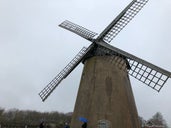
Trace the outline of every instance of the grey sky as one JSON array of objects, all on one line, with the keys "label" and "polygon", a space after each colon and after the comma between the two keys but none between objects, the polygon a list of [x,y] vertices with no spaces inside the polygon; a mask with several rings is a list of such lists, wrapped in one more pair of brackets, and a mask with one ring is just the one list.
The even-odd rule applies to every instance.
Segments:
[{"label": "grey sky", "polygon": [[[131,0],[107,0],[103,1],[95,0],[31,0],[0,0],[0,107],[7,108],[7,109],[14,108],[42,111],[53,111],[68,112],[73,111],[83,65],[81,64],[67,77],[46,101],[42,103],[38,95],[38,94],[68,63],[79,51],[83,46],[87,46],[91,43],[72,33],[58,27],[59,24],[66,19],[83,26],[93,31],[100,33]],[[138,14],[122,31],[112,42],[111,44],[148,61],[167,70],[171,71],[171,58],[170,53],[171,45],[170,43],[171,39],[170,35],[171,31],[171,1],[167,0],[149,0],[146,6]],[[171,118],[170,114],[171,102],[170,98],[171,96],[171,80],[168,81],[159,94],[150,88],[133,78],[131,78],[132,87],[133,89],[139,115],[147,119],[148,119],[158,111],[162,113],[167,122],[171,125]]]}]

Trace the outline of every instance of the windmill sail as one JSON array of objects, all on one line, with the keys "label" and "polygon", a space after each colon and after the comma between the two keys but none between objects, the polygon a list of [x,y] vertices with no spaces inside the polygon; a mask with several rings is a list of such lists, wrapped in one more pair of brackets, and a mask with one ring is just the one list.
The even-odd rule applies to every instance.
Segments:
[{"label": "windmill sail", "polygon": [[106,43],[110,43],[117,34],[131,21],[134,17],[143,7],[148,1],[149,0],[133,0],[117,17],[113,20],[111,24],[108,25],[105,30],[101,33],[97,39],[100,40],[102,40],[106,42]]},{"label": "windmill sail", "polygon": [[[134,17],[144,6],[148,1],[149,0],[133,0],[106,28],[95,40],[94,37],[98,34],[83,27],[66,20],[62,23],[59,26],[72,32],[92,42],[94,42],[87,48],[84,47],[64,69],[45,87],[39,94],[43,102],[47,99],[47,98],[53,91],[63,79],[67,77],[75,68],[79,63],[85,59],[87,55],[91,50],[96,50],[91,53],[95,53],[100,56],[102,51],[102,55],[112,55],[114,59],[109,61],[113,61],[119,65],[121,70],[122,69],[126,72],[128,68],[128,73],[132,76],[159,92],[164,85],[167,80],[171,77],[171,73],[146,61],[124,51],[112,46],[109,44],[118,33],[131,21]],[[97,47],[101,48],[98,52]],[[120,59],[120,57],[122,58],[124,59]]]},{"label": "windmill sail", "polygon": [[82,61],[86,54],[90,51],[93,46],[94,45],[91,45],[87,48],[83,47],[80,51],[70,62],[55,78],[39,93],[40,98],[41,96],[42,101],[45,101],[47,98],[59,84],[62,80],[68,76],[72,70],[74,70],[77,65]]},{"label": "windmill sail", "polygon": [[67,20],[63,22],[59,25],[59,26],[68,30],[75,33],[76,34],[77,34],[82,37],[90,41],[92,41],[94,36],[98,35],[97,34],[97,33],[91,31],[83,27],[73,23]]},{"label": "windmill sail", "polygon": [[168,73],[167,71],[155,66],[150,64],[150,65],[146,63],[147,64],[140,63],[140,62],[133,59],[128,59],[129,65],[130,63],[131,70],[129,70],[129,74],[140,81],[144,83],[155,90],[159,92],[163,86],[166,82],[169,77],[171,77],[171,73]]},{"label": "windmill sail", "polygon": [[135,56],[117,48],[112,46],[108,44],[103,42],[99,42],[98,44],[103,47],[106,51],[104,51],[113,54],[113,52],[118,56],[124,58],[124,59],[126,58],[128,62],[130,67],[129,74],[150,87],[159,92],[168,79],[169,78],[171,77],[171,72],[169,72],[161,68],[150,63]]}]

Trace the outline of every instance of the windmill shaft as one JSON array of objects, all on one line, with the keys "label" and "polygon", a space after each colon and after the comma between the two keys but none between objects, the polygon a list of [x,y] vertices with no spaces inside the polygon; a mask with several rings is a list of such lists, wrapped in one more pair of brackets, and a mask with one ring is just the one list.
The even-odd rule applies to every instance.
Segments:
[{"label": "windmill shaft", "polygon": [[[110,60],[114,57],[112,56],[95,56],[91,58],[90,58],[85,61],[84,69],[82,75],[76,102],[74,112],[72,117],[71,126],[71,127],[76,128],[80,127],[81,125],[82,124],[78,122],[78,117],[82,116],[88,119],[88,127],[93,128],[101,127],[103,126],[107,128],[140,128],[137,111],[132,91],[128,74],[124,71],[119,69],[118,66],[115,65],[108,61],[109,60]],[[126,61],[121,58],[117,58],[121,60],[120,61],[124,62]],[[125,69],[127,68],[125,62]]]}]

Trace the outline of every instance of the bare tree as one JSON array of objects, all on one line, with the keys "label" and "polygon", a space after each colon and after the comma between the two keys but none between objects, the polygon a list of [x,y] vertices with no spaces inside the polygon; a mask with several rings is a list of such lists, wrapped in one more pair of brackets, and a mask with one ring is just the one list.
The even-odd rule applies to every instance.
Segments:
[{"label": "bare tree", "polygon": [[161,113],[159,112],[157,112],[157,113],[153,115],[151,119],[148,120],[149,123],[149,121],[156,125],[160,126],[164,126],[164,128],[168,128],[168,126],[165,119],[163,117]]}]

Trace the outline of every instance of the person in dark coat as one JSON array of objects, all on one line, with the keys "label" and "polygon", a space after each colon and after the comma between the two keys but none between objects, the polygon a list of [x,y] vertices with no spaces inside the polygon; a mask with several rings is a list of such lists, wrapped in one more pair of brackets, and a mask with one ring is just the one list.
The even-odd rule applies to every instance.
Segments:
[{"label": "person in dark coat", "polygon": [[85,121],[82,125],[82,128],[87,128],[87,123]]},{"label": "person in dark coat", "polygon": [[70,128],[69,124],[67,123],[66,122],[64,128]]},{"label": "person in dark coat", "polygon": [[39,126],[39,128],[44,128],[44,121],[42,121]]}]

